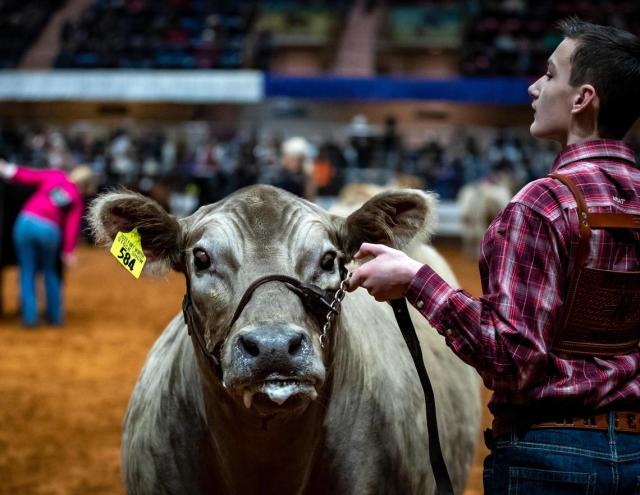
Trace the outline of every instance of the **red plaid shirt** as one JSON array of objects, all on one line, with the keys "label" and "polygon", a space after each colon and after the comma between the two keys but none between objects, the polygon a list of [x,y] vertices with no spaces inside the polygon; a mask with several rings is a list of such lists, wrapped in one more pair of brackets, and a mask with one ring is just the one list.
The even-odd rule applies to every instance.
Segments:
[{"label": "red plaid shirt", "polygon": [[[577,205],[567,187],[555,179],[543,178],[526,185],[490,225],[484,237],[479,265],[483,295],[478,299],[464,291],[452,288],[428,266],[423,266],[407,289],[406,296],[444,337],[455,353],[479,372],[486,386],[494,391],[489,407],[494,414],[507,407],[568,401],[595,408],[615,404],[640,404],[640,352],[611,358],[581,357],[566,359],[549,353],[553,329],[565,295],[563,289],[575,262],[578,237]],[[554,161],[551,171],[571,176],[584,196],[590,211],[640,214],[640,171],[636,168],[632,149],[620,141],[598,140],[565,148]],[[630,271],[640,270],[640,232],[627,229],[593,230],[589,267]]]}]

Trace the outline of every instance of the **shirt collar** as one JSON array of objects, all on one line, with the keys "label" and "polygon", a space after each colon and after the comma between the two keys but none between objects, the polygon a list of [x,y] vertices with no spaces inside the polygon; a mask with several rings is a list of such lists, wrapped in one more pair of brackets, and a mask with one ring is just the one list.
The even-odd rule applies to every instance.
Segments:
[{"label": "shirt collar", "polygon": [[616,159],[629,162],[635,166],[635,159],[633,150],[630,146],[620,140],[600,139],[570,145],[564,148],[556,158],[551,168],[552,173],[558,169],[570,163],[597,158]]}]

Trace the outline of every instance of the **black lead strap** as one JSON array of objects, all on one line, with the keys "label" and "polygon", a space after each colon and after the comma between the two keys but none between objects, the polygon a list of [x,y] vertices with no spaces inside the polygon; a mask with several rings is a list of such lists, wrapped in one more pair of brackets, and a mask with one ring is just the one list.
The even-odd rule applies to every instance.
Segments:
[{"label": "black lead strap", "polygon": [[438,494],[447,495],[453,495],[453,490],[451,482],[443,456],[439,438],[436,413],[435,399],[432,386],[424,363],[420,344],[407,307],[406,299],[402,298],[389,301],[393,309],[399,327],[412,357],[423,389],[425,400],[430,462],[436,483],[436,490]]}]

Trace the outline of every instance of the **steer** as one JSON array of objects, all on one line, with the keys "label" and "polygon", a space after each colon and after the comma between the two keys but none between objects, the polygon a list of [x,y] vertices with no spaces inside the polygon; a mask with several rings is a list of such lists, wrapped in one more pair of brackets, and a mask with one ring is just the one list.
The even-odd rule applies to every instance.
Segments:
[{"label": "steer", "polygon": [[[362,242],[384,243],[401,249],[417,237],[429,236],[436,202],[430,194],[409,190],[380,193],[346,218],[335,216],[311,203],[273,187],[260,185],[246,188],[183,219],[177,220],[148,198],[126,191],[106,193],[94,201],[89,218],[97,240],[109,244],[119,231],[138,229],[147,259],[146,272],[174,269],[186,276],[190,326],[181,313],[168,325],[150,352],[128,405],[122,441],[122,462],[128,494],[278,494],[427,494],[436,491],[429,460],[424,398],[419,379],[389,305],[377,302],[363,289],[348,294],[322,338],[327,309],[319,299],[308,303],[294,280],[315,286],[319,293],[334,294],[344,277],[345,267]],[[463,492],[474,450],[481,415],[477,374],[450,352],[443,339],[412,309],[426,364],[435,390],[441,445],[456,494]],[[288,276],[251,287],[255,280],[273,274]]]}]

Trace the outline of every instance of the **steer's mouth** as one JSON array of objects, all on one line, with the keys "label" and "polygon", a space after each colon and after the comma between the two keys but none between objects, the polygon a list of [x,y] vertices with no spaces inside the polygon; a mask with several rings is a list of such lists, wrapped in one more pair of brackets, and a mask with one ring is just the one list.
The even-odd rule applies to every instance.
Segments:
[{"label": "steer's mouth", "polygon": [[256,382],[240,384],[234,387],[232,392],[241,397],[244,406],[248,409],[254,408],[260,415],[293,414],[303,412],[313,400],[317,398],[316,380],[307,380],[300,378],[287,378],[275,377]]}]

